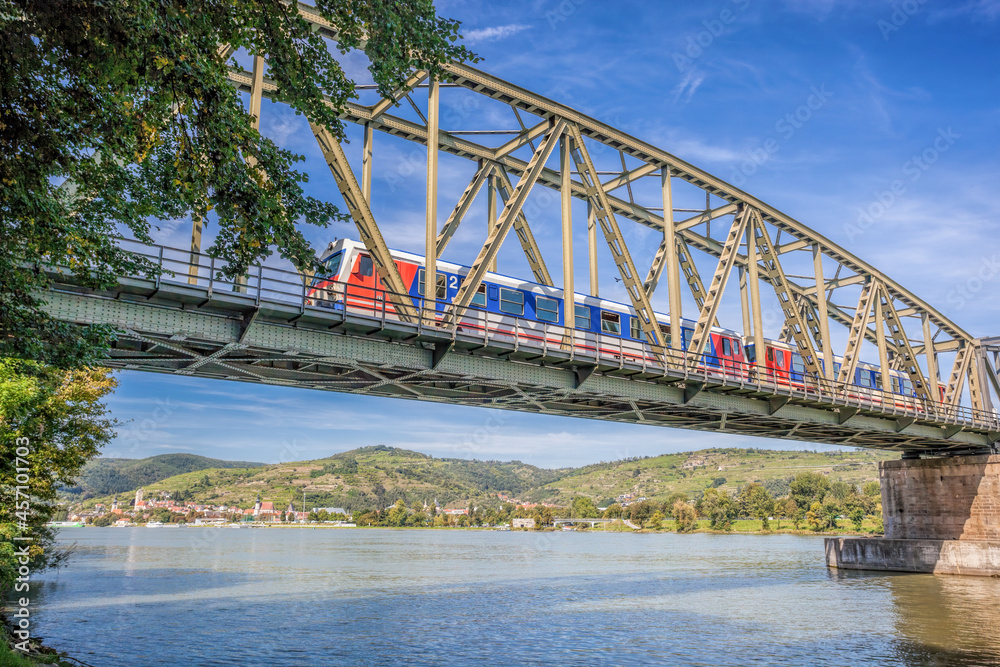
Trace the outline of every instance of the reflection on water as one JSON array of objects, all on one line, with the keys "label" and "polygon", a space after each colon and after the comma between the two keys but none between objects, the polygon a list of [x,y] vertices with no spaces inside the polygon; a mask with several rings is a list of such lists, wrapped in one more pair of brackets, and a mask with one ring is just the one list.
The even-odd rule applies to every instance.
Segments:
[{"label": "reflection on water", "polygon": [[875,665],[1000,665],[1000,580],[826,570],[821,538],[789,536],[640,535],[568,533],[509,533],[468,531],[109,529],[66,530],[63,536],[78,543],[78,553],[69,568],[46,578],[33,594],[41,604],[35,627],[51,644],[95,665],[508,664]]}]

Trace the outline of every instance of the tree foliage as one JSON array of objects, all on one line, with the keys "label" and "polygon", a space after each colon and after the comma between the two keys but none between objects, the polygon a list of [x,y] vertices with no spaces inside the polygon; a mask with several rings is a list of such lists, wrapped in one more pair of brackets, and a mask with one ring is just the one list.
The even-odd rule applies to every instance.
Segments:
[{"label": "tree foliage", "polygon": [[[227,74],[234,62],[220,45],[266,57],[281,100],[339,138],[344,135],[339,113],[354,95],[354,84],[327,40],[303,18],[304,7],[282,0],[131,0],[122,3],[69,0],[0,0],[0,248],[0,355],[34,359],[71,369],[98,359],[113,333],[107,328],[84,329],[56,322],[45,313],[38,295],[49,283],[43,265],[64,266],[90,287],[108,287],[120,276],[153,269],[121,251],[112,237],[125,234],[149,243],[150,220],[171,220],[196,215],[219,226],[209,254],[228,260],[224,273],[232,279],[276,250],[301,270],[318,268],[314,253],[299,228],[302,223],[321,226],[347,217],[331,204],[303,193],[307,175],[294,168],[302,158],[260,135]],[[458,40],[458,22],[437,17],[431,0],[317,0],[315,10],[338,32],[340,54],[363,47],[371,60],[369,71],[385,96],[417,68],[440,74],[442,61],[476,59]]]},{"label": "tree foliage", "polygon": [[[108,418],[102,399],[115,388],[116,382],[105,370],[60,371],[31,361],[0,359],[0,449],[4,454],[0,466],[0,530],[3,540],[0,544],[0,591],[6,591],[11,584],[14,568],[14,537],[20,535],[30,537],[31,568],[35,572],[60,564],[66,553],[54,546],[53,531],[45,526],[56,510],[57,491],[60,485],[71,484],[85,463],[98,454],[100,448],[113,437],[116,422]],[[19,485],[30,497],[26,506],[18,506],[26,499],[18,494]],[[21,517],[16,512],[23,507],[26,513]]]}]

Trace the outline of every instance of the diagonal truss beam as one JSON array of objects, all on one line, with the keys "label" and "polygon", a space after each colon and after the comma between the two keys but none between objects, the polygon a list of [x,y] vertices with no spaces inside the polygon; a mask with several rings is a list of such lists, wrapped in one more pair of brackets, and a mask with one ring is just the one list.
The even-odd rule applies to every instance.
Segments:
[{"label": "diagonal truss beam", "polygon": [[497,148],[493,153],[492,158],[497,161],[507,156],[545,134],[550,124],[547,119],[523,131],[515,138]]},{"label": "diagonal truss beam", "polygon": [[909,377],[919,398],[924,399],[928,398],[927,381],[922,372],[911,344],[903,329],[901,320],[896,310],[891,297],[883,286],[879,284],[876,297],[880,302],[883,322],[895,345],[897,351],[894,357],[894,365],[896,369],[905,371]]},{"label": "diagonal truss beam", "polygon": [[514,224],[514,220],[520,212],[528,193],[537,180],[540,172],[558,141],[566,126],[565,121],[559,120],[553,123],[548,133],[533,155],[526,170],[508,199],[497,223],[491,230],[486,241],[454,297],[451,309],[444,318],[445,324],[457,320],[469,305],[489,266],[495,258],[504,239]]},{"label": "diagonal truss beam", "polygon": [[393,259],[340,144],[327,129],[314,124],[310,124],[319,146],[340,190],[361,238],[371,257],[376,270],[384,285],[388,286],[387,296],[394,306],[399,317],[407,322],[416,322],[417,313],[408,294],[408,290]]},{"label": "diagonal truss beam", "polygon": [[478,169],[450,215],[437,239],[437,252],[439,257],[458,228],[473,201],[482,187],[494,170],[494,163],[481,161]]},{"label": "diagonal truss beam", "polygon": [[945,390],[944,403],[954,406],[958,405],[964,386],[964,381],[969,373],[970,363],[973,356],[973,345],[968,343],[960,348],[956,354],[951,373]]},{"label": "diagonal truss beam", "polygon": [[[706,291],[698,270],[693,260],[689,246],[683,241],[678,240],[677,247],[677,253],[681,271],[684,275],[685,279],[688,284],[693,297],[699,309],[703,309],[706,297]],[[717,319],[712,325],[718,326]]]},{"label": "diagonal truss beam", "polygon": [[867,331],[876,295],[877,287],[875,280],[871,280],[863,285],[853,320],[849,328],[848,342],[845,351],[841,368],[837,378],[838,382],[844,383],[853,380],[859,357],[860,347]]},{"label": "diagonal truss beam", "polygon": [[709,338],[711,323],[715,321],[721,298],[735,262],[744,232],[754,212],[749,207],[745,207],[734,220],[724,245],[722,256],[719,261],[706,295],[705,303],[702,307],[688,348],[692,353],[688,359],[688,364],[693,367],[700,363],[702,353]]},{"label": "diagonal truss beam", "polygon": [[390,98],[385,98],[372,106],[370,121],[376,120],[402,99],[428,76],[428,71],[416,71],[413,75],[409,77],[403,85],[393,91]]},{"label": "diagonal truss beam", "polygon": [[596,219],[602,230],[634,309],[637,318],[647,341],[662,353],[663,345],[662,337],[648,295],[639,280],[637,272],[614,216],[606,193],[599,179],[597,171],[585,146],[578,127],[569,124],[569,130],[573,137],[573,159],[584,183],[586,184]]},{"label": "diagonal truss beam", "polygon": [[802,358],[806,372],[815,377],[820,377],[822,373],[816,352],[807,334],[807,329],[792,291],[760,214],[756,209],[751,209],[751,218],[749,223],[755,231],[751,234],[763,265],[763,271],[769,278],[783,312],[785,321]]},{"label": "diagonal truss beam", "polygon": [[[514,219],[514,230],[536,281],[541,284],[548,286],[554,286],[553,281],[545,264],[539,248],[526,219],[519,207],[518,212]],[[504,169],[500,168],[495,170],[498,176],[499,193],[504,204],[509,200],[514,188]]]}]

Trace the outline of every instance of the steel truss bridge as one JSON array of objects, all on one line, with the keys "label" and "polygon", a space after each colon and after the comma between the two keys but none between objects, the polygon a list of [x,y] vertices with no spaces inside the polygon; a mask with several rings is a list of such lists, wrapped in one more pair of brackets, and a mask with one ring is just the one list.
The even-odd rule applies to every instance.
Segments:
[{"label": "steel truss bridge", "polygon": [[[55,272],[47,308],[63,321],[114,324],[122,332],[105,363],[113,367],[787,439],[900,450],[908,455],[976,453],[996,449],[1000,427],[993,400],[1000,399],[1000,339],[975,339],[933,307],[877,269],[777,209],[669,153],[556,102],[466,65],[448,64],[439,82],[418,71],[390,97],[367,105],[349,102],[341,117],[362,127],[360,178],[340,144],[324,126],[311,128],[385,290],[378,307],[337,309],[309,305],[306,275],[260,266],[235,284],[220,278],[221,263],[200,253],[201,225],[195,222],[191,250],[129,245],[166,271],[158,280],[124,277],[116,289],[102,294],[75,286],[72,276]],[[573,200],[587,203],[589,294],[598,295],[598,250],[610,258],[649,343],[644,359],[589,356],[573,345],[573,317],[551,334],[561,345],[523,335],[499,336],[461,326],[476,290],[513,228],[536,283],[555,285],[525,211],[530,192],[548,188],[559,193],[561,211],[562,289],[574,294]],[[486,193],[485,239],[476,255],[454,260],[472,268],[439,322],[430,303],[411,301],[371,207],[375,131],[427,147],[426,284],[436,284],[436,265],[481,191]],[[699,355],[683,352],[679,334],[664,340],[650,303],[662,283],[672,331],[679,331],[683,309],[696,324],[688,350],[703,350],[731,282],[728,297],[739,302],[745,337],[763,351],[765,337],[787,341],[802,355],[807,387],[788,386],[759,368],[728,374],[706,370]],[[438,218],[438,159],[441,152],[472,161],[475,172],[442,226]],[[252,71],[231,68],[229,81],[247,94],[258,125],[262,98],[281,99],[262,56],[255,56]],[[441,129],[442,98],[461,94],[459,119],[510,117],[516,128]],[[639,271],[621,224],[638,224],[656,232],[649,269]],[[879,358],[882,386],[864,389],[848,383],[864,353]],[[890,370],[904,373],[917,397],[901,401],[892,392]],[[298,8],[319,33],[335,41],[337,32],[320,16],[301,4]],[[704,206],[680,208],[695,193]],[[413,99],[426,91],[424,111]],[[826,362],[842,356],[840,372]],[[765,334],[765,319],[781,328]]]}]

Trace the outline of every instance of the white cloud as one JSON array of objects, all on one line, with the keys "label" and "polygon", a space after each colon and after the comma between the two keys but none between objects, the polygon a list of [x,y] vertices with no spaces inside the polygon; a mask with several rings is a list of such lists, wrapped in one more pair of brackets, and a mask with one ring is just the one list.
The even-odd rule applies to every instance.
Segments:
[{"label": "white cloud", "polygon": [[471,43],[486,41],[496,41],[510,37],[530,27],[530,26],[519,24],[508,24],[510,25],[496,26],[471,30],[463,35],[466,42]]},{"label": "white cloud", "polygon": [[683,96],[683,103],[687,104],[705,79],[705,74],[695,68],[691,68],[686,73],[684,79],[673,89],[673,102],[676,104]]}]

